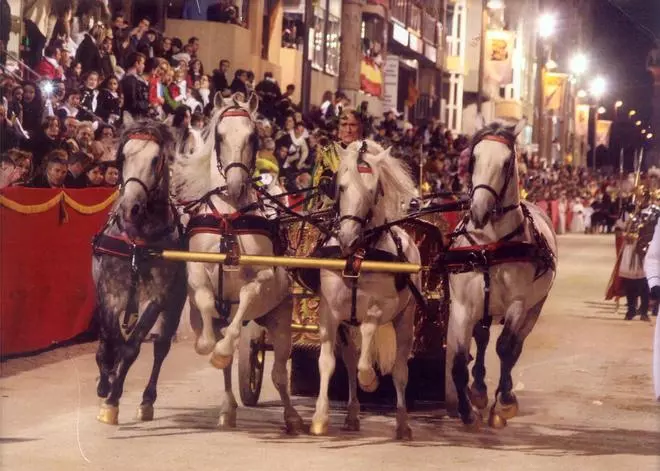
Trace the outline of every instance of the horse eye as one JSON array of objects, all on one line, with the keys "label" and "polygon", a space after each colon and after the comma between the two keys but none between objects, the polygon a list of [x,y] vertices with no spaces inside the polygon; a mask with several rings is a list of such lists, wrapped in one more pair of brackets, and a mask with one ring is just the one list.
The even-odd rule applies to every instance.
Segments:
[{"label": "horse eye", "polygon": [[156,167],[158,163],[159,159],[159,156],[157,156],[153,158],[151,164],[152,167]]},{"label": "horse eye", "polygon": [[342,192],[346,191],[345,190],[345,185],[340,185],[339,187],[339,191]]}]

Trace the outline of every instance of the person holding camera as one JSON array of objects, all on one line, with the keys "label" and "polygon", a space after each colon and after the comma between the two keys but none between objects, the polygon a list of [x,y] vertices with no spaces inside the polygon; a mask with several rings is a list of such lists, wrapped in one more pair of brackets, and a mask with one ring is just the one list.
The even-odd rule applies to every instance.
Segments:
[{"label": "person holding camera", "polygon": [[[650,298],[656,303],[660,302],[660,220],[656,225],[644,262],[644,267],[650,292]],[[653,349],[653,374],[655,398],[660,402],[660,324],[656,319]]]}]

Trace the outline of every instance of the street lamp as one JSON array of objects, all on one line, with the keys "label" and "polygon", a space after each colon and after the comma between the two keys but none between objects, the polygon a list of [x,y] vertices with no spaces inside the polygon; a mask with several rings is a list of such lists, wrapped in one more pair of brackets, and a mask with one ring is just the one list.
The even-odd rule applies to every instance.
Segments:
[{"label": "street lamp", "polygon": [[585,98],[587,96],[587,92],[585,90],[581,89],[577,92],[577,97],[580,98]]},{"label": "street lamp", "polygon": [[547,38],[553,34],[556,28],[557,19],[555,15],[550,13],[542,14],[539,20],[539,36],[544,39]]},{"label": "street lamp", "polygon": [[633,109],[629,111],[628,116],[630,117],[634,117],[632,116],[636,115],[636,110]]},{"label": "street lamp", "polygon": [[616,109],[620,108],[623,104],[623,101],[619,100],[618,99],[615,103],[615,109]]},{"label": "street lamp", "polygon": [[641,126],[642,123],[641,120],[637,120],[635,123],[636,126]]},{"label": "street lamp", "polygon": [[652,139],[654,135],[652,134],[654,133],[647,133],[646,135],[646,139],[648,140]]},{"label": "street lamp", "polygon": [[598,109],[598,114],[604,114],[606,112],[606,108],[602,106],[601,105]]},{"label": "street lamp", "polygon": [[594,118],[594,123],[592,131],[591,147],[592,153],[592,162],[593,170],[596,170],[597,153],[596,150],[596,129],[598,121],[598,112],[600,112],[599,106],[599,102],[606,90],[607,86],[605,79],[601,76],[597,76],[590,83],[589,91],[594,100],[591,108]]},{"label": "street lamp", "polygon": [[572,73],[579,76],[585,73],[587,69],[588,65],[588,59],[586,55],[582,53],[577,53],[571,58],[569,66]]},{"label": "street lamp", "polygon": [[606,90],[607,85],[604,77],[598,76],[591,81],[590,88],[590,92],[598,101],[602,96]]}]

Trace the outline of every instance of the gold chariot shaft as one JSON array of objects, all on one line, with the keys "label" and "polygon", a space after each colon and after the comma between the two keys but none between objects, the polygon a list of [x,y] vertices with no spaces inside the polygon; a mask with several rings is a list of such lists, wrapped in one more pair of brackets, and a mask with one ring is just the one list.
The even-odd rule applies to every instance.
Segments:
[{"label": "gold chariot shaft", "polygon": [[[347,263],[344,259],[330,259],[303,257],[241,255],[238,259],[238,265],[270,266],[292,268],[312,268],[342,271]],[[155,255],[165,260],[208,263],[224,263],[227,258],[226,254],[169,250],[165,250]],[[418,273],[422,267],[418,264],[398,262],[388,262],[363,260],[361,267],[362,272],[414,273]]]}]

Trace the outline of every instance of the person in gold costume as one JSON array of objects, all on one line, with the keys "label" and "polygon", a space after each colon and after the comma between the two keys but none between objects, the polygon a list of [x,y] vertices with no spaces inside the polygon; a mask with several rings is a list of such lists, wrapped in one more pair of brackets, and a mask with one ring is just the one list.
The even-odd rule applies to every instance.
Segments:
[{"label": "person in gold costume", "polygon": [[312,186],[320,189],[319,196],[310,200],[307,210],[316,211],[330,208],[334,203],[334,198],[331,196],[334,192],[334,176],[338,169],[340,160],[337,150],[338,146],[345,148],[353,142],[363,138],[363,124],[362,117],[359,112],[353,109],[343,109],[339,117],[338,141],[332,142],[325,146],[321,146],[317,155],[317,159],[312,174]]}]

